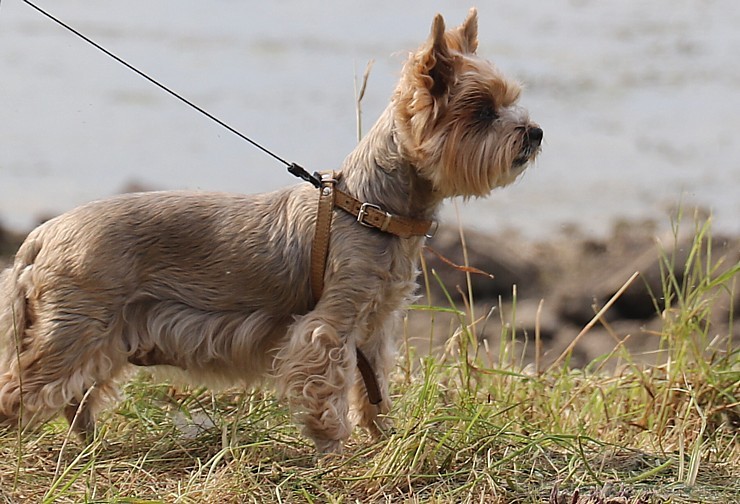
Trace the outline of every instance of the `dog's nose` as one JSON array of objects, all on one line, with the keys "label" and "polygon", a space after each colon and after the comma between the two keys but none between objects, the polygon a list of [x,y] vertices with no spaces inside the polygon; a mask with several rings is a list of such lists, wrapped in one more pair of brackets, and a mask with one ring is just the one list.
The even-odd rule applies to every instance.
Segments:
[{"label": "dog's nose", "polygon": [[529,143],[532,147],[539,147],[541,143],[543,136],[543,130],[538,127],[534,127],[527,130],[526,134],[526,138]]}]

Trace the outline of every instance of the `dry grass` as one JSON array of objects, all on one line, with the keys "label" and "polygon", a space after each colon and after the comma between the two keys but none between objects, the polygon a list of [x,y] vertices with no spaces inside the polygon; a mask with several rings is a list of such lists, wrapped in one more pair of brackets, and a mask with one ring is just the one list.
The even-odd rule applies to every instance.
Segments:
[{"label": "dry grass", "polygon": [[[477,344],[475,317],[471,310],[446,307],[459,315],[459,326],[440,354],[422,357],[405,347],[393,382],[395,431],[376,444],[357,432],[344,455],[315,460],[312,447],[298,433],[283,405],[268,393],[229,392],[220,394],[153,384],[145,374],[126,386],[126,400],[101,418],[99,435],[88,447],[69,437],[64,421],[51,422],[32,432],[0,431],[0,502],[489,502],[612,503],[693,502],[739,502],[740,487],[740,353],[727,334],[715,334],[711,320],[716,300],[736,295],[740,266],[712,260],[708,225],[697,226],[694,248],[679,282],[669,251],[665,255],[664,292],[659,296],[663,320],[661,334],[663,362],[655,366],[644,365],[617,343],[613,352],[585,369],[570,369],[566,353],[559,364],[539,372],[512,353],[514,334],[503,334],[499,349]],[[619,360],[616,373],[601,371],[607,359]],[[425,307],[430,318],[443,309]]]}]

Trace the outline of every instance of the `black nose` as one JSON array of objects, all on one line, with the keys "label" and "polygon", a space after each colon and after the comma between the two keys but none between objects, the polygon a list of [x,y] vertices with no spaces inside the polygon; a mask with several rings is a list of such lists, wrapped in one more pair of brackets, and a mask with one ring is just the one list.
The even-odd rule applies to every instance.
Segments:
[{"label": "black nose", "polygon": [[534,127],[527,130],[526,134],[526,138],[530,145],[535,148],[540,146],[543,136],[543,130],[538,127]]}]

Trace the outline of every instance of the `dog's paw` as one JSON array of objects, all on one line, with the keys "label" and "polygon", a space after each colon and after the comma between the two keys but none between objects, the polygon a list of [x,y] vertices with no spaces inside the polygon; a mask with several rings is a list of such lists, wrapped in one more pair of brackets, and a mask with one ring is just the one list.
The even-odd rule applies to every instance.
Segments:
[{"label": "dog's paw", "polygon": [[383,415],[378,415],[366,429],[373,441],[377,441],[388,438],[395,431],[392,419],[390,417]]},{"label": "dog's paw", "polygon": [[342,440],[320,439],[313,439],[315,444],[317,452],[321,455],[341,455],[343,451],[344,446]]}]

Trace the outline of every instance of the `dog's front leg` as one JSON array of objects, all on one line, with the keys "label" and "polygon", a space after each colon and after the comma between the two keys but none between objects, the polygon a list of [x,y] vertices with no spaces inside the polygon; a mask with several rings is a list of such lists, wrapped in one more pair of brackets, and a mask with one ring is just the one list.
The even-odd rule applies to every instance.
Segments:
[{"label": "dog's front leg", "polygon": [[275,361],[275,373],[278,391],[287,397],[294,415],[303,426],[303,433],[313,441],[320,453],[341,453],[343,443],[350,435],[352,426],[348,419],[349,402],[348,397],[350,388],[354,382],[356,361],[352,317],[338,317],[336,311],[321,310],[321,302],[317,309],[298,319],[289,330],[286,345],[277,353]]}]

